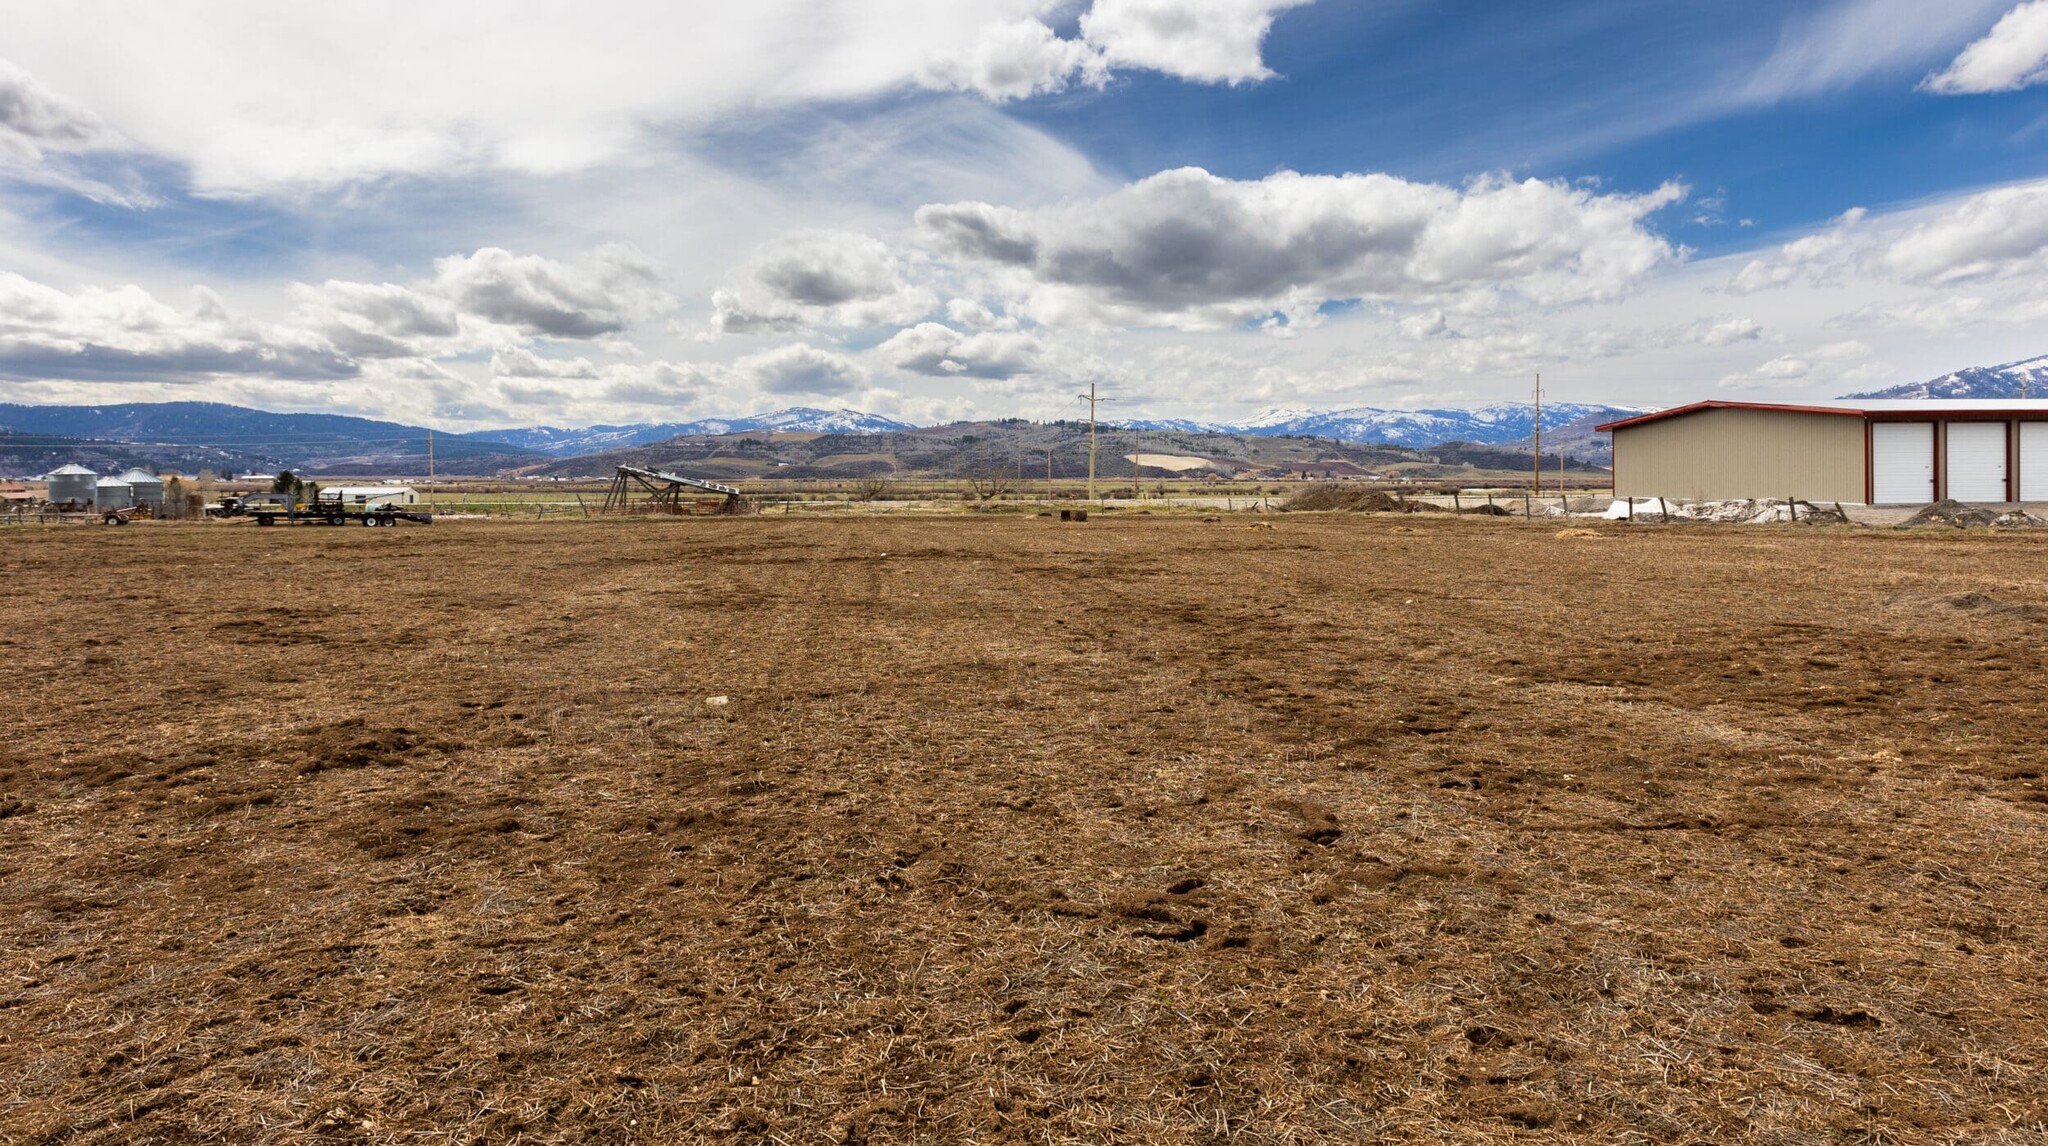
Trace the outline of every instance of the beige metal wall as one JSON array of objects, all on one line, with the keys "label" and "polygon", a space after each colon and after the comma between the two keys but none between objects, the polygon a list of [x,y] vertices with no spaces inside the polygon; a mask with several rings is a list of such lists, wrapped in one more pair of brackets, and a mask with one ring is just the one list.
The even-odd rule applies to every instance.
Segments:
[{"label": "beige metal wall", "polygon": [[1618,430],[1613,436],[1617,496],[1711,499],[1795,497],[1817,501],[1863,502],[1865,498],[1865,424],[1861,417],[1742,409],[1710,409]]}]

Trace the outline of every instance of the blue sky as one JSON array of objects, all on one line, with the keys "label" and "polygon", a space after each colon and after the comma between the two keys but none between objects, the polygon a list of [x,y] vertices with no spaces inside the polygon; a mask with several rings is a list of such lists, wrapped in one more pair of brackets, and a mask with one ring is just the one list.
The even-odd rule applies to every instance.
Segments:
[{"label": "blue sky", "polygon": [[322,10],[233,1],[0,6],[0,401],[220,400],[465,426],[675,419],[804,404],[860,407],[914,420],[1063,413],[1077,385],[1095,381],[1154,415],[1237,420],[1270,408],[1447,405],[1520,397],[1538,370],[1561,397],[1647,406],[1717,396],[1815,398],[2048,351],[2048,0],[1841,0],[1512,4],[1493,0],[762,0],[744,7],[623,0],[477,7],[374,0]]}]

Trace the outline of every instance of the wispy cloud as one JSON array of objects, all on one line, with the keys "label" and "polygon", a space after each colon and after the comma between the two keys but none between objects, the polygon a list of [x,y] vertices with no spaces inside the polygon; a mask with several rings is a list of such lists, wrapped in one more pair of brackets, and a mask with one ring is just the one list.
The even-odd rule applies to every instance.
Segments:
[{"label": "wispy cloud", "polygon": [[2009,0],[1840,0],[1813,16],[1797,19],[1785,26],[1776,50],[1731,95],[1737,105],[1768,105],[1799,96],[1838,90],[1875,78],[1902,78],[1918,73],[1981,30]]}]

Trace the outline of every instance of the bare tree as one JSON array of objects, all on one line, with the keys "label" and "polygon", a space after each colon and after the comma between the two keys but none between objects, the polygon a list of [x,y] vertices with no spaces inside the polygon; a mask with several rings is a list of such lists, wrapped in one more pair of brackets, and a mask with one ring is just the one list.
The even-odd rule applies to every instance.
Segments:
[{"label": "bare tree", "polygon": [[974,467],[967,472],[967,489],[982,501],[990,501],[1010,491],[1010,473],[1003,467]]}]

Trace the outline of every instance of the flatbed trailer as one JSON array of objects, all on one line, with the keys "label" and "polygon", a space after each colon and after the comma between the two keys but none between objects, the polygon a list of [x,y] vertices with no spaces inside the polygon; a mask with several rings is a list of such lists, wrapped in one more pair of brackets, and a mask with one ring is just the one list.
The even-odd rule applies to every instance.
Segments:
[{"label": "flatbed trailer", "polygon": [[348,506],[331,503],[316,503],[310,506],[287,507],[257,505],[249,508],[248,512],[260,527],[279,524],[384,527],[395,526],[400,520],[422,524],[432,524],[432,514],[400,509],[394,506]]}]

